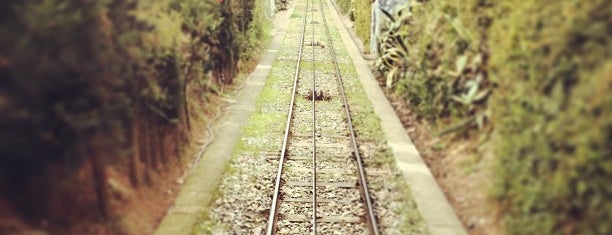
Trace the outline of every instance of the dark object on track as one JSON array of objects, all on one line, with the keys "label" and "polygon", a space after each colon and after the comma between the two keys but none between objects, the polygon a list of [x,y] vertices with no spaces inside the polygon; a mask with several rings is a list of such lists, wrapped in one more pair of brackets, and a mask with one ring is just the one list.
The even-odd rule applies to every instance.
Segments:
[{"label": "dark object on track", "polygon": [[[332,98],[328,91],[319,90],[315,92],[315,95],[314,100],[317,101],[328,101]],[[308,100],[312,100],[313,98],[313,91],[311,88],[308,92],[308,93],[305,97],[304,95],[304,99]]]}]

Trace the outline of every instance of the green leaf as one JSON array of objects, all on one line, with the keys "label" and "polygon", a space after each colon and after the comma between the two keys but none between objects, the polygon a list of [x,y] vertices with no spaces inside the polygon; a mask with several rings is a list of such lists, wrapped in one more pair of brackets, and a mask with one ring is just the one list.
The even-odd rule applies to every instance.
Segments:
[{"label": "green leaf", "polygon": [[491,94],[491,90],[482,90],[478,92],[473,99],[473,101],[474,103],[483,101],[485,99]]},{"label": "green leaf", "polygon": [[485,114],[481,114],[476,116],[476,123],[479,130],[483,130],[482,129],[484,125]]},{"label": "green leaf", "polygon": [[470,102],[471,103],[472,99],[473,101],[476,94],[477,93],[479,88],[479,84],[477,82],[473,82],[469,84],[469,89],[466,95],[465,96]]},{"label": "green leaf", "polygon": [[445,17],[451,24],[459,36],[464,39],[468,41],[472,41],[472,38],[468,31],[462,23],[460,19],[456,18],[452,19],[451,18],[449,15],[445,15]]},{"label": "green leaf", "polygon": [[467,63],[467,56],[465,55],[463,55],[458,58],[457,57],[456,66],[456,74],[458,75],[462,73],[465,68],[465,67]]},{"label": "green leaf", "polygon": [[469,105],[470,102],[463,96],[458,96],[454,95],[450,97],[452,98],[451,99],[460,103],[464,105]]},{"label": "green leaf", "polygon": [[386,75],[386,87],[388,88],[392,88],[392,87],[394,80],[395,75],[398,71],[398,69],[396,68],[392,68]]}]

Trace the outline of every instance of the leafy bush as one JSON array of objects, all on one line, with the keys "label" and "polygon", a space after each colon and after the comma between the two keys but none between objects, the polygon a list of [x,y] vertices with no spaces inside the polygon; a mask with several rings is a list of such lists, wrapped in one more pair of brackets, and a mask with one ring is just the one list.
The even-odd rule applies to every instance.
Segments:
[{"label": "leafy bush", "polygon": [[612,35],[612,7],[609,1],[561,1],[511,2],[498,4],[499,20],[491,29],[491,48],[499,48],[492,52],[491,67],[496,69],[491,78],[500,85],[492,104],[497,140],[495,144],[499,161],[496,196],[505,212],[506,231],[511,234],[608,234],[612,232],[612,203],[609,199],[612,195],[608,182],[612,175],[611,143],[612,137],[612,68],[610,39]]},{"label": "leafy bush", "polygon": [[405,6],[394,15],[391,24],[387,26],[387,32],[379,40],[379,57],[376,64],[387,78],[387,86],[392,87],[405,98],[420,115],[431,120],[450,116],[461,119],[458,129],[474,126],[482,126],[488,114],[486,107],[491,88],[486,69],[489,54],[487,44],[484,40],[489,19],[486,14],[487,4],[482,1],[475,1],[457,5],[449,1],[436,1],[423,3],[413,2]]},{"label": "leafy bush", "polygon": [[[2,134],[3,167],[12,168],[5,163],[15,161],[42,161],[41,165],[50,160],[62,157],[64,146],[91,135],[94,131],[121,125],[122,115],[129,110],[130,102],[126,85],[134,72],[130,65],[135,57],[127,52],[139,43],[138,29],[128,29],[128,27],[142,23],[133,17],[127,16],[128,6],[117,4],[115,8],[107,10],[108,3],[52,0],[45,1],[3,1],[1,6],[4,18],[0,27],[1,36],[0,43],[2,49],[0,56],[3,62],[0,69],[2,75],[0,95],[3,99],[1,124],[10,135]],[[116,23],[110,18],[111,14],[126,16]],[[22,167],[27,171],[29,163]]]},{"label": "leafy bush", "polygon": [[[13,200],[28,204],[19,198],[32,191],[26,190],[31,179],[43,180],[49,185],[61,183],[63,178],[45,173],[52,166],[65,165],[68,172],[74,172],[86,162],[92,162],[100,209],[103,214],[108,215],[108,195],[104,164],[122,166],[129,162],[132,184],[136,187],[143,176],[145,182],[151,183],[149,171],[161,171],[160,164],[176,153],[167,153],[166,138],[176,138],[189,127],[189,114],[187,102],[188,84],[203,92],[211,92],[213,84],[228,84],[237,72],[239,61],[251,58],[264,38],[264,19],[254,0],[231,1],[167,0],[148,2],[133,0],[112,0],[96,1],[62,0],[22,1],[9,0],[0,2],[0,113],[0,127],[3,131],[0,135],[0,190],[12,192]],[[172,149],[179,149],[184,141],[170,141]],[[136,165],[145,165],[144,174]],[[44,204],[39,211],[45,211]]]},{"label": "leafy bush", "polygon": [[353,1],[351,0],[336,0],[335,2],[338,7],[339,8],[341,13],[345,14],[349,14],[353,6]]},{"label": "leafy bush", "polygon": [[[354,15],[355,26],[355,31],[358,37],[362,40],[364,45],[369,45],[370,44],[371,22],[371,0],[354,0],[352,5],[355,10]],[[366,46],[365,48],[366,52],[370,48]]]},{"label": "leafy bush", "polygon": [[[494,129],[483,134],[492,136],[489,141],[493,146],[498,164],[491,171],[496,173],[496,182],[492,193],[500,208],[505,234],[609,234],[612,230],[609,222],[612,218],[612,190],[608,182],[612,175],[612,163],[610,147],[612,143],[612,68],[610,39],[612,35],[612,7],[609,1],[493,1],[472,0],[463,2],[451,1],[432,1],[414,2],[410,14],[402,14],[402,24],[389,26],[391,31],[380,42],[383,49],[377,64],[387,78],[387,83],[406,99],[418,114],[440,123],[457,123],[461,124],[441,124],[446,130],[458,131],[477,126],[487,126]],[[405,44],[401,63],[397,61],[398,39]]]}]

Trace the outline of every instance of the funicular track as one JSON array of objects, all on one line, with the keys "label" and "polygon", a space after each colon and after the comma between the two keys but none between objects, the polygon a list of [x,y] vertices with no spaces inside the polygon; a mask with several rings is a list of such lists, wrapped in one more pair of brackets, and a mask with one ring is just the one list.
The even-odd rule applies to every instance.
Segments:
[{"label": "funicular track", "polygon": [[325,9],[322,0],[307,0],[306,4],[293,82],[291,102],[288,112],[283,142],[279,160],[266,234],[379,234],[378,228],[369,193],[362,161],[354,131],[348,104],[332,40],[325,15]]}]

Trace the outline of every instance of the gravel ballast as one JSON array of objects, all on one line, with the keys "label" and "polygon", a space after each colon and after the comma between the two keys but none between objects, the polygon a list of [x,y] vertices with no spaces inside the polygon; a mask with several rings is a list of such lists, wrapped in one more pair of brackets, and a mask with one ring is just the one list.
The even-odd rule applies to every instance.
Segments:
[{"label": "gravel ballast", "polygon": [[[259,100],[256,111],[242,130],[242,136],[218,188],[217,197],[204,217],[195,230],[201,234],[259,234],[265,231],[270,209],[272,195],[289,103],[305,5],[305,1],[291,3],[295,8],[291,14],[286,34]],[[411,197],[410,190],[396,167],[380,128],[379,120],[374,116],[370,102],[365,95],[347,52],[334,24],[330,24],[330,30],[348,98],[358,142],[364,163],[374,209],[382,234],[427,234],[426,228]],[[304,45],[304,51],[317,50],[314,55],[322,59],[314,66],[322,69],[315,74],[318,86],[330,99],[317,102],[317,126],[318,140],[322,143],[317,152],[317,168],[321,173],[317,175],[317,182],[357,182],[350,146],[350,139],[341,140],[347,128],[337,86],[333,74],[333,67],[325,64],[329,62],[329,48],[305,39],[314,46]],[[294,107],[296,113],[292,130],[294,137],[288,149],[289,159],[293,156],[306,156],[310,153],[308,133],[312,124],[310,101],[304,98],[311,92],[310,85],[298,86],[298,101]],[[324,215],[361,216],[365,213],[362,205],[354,202],[361,201],[359,192],[353,189],[319,186],[317,199],[343,199],[341,202],[320,203],[317,214]],[[364,234],[366,229],[363,223],[319,223],[318,232],[322,234]],[[287,181],[307,182],[312,178],[308,170],[313,160],[290,160],[285,175]],[[279,220],[279,234],[309,234],[310,223]],[[280,214],[296,214],[311,216],[311,203],[281,203]],[[294,198],[309,198],[311,194],[309,187],[285,186],[283,193]],[[318,18],[315,24],[311,24],[319,36],[317,41],[323,42],[324,31]],[[303,72],[300,84],[312,84],[312,75]],[[304,55],[302,70],[311,71],[309,56]],[[326,15],[331,10],[324,4]]]}]

